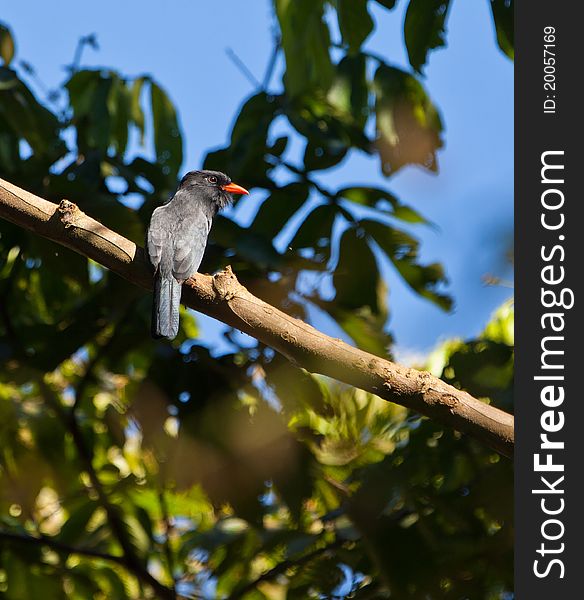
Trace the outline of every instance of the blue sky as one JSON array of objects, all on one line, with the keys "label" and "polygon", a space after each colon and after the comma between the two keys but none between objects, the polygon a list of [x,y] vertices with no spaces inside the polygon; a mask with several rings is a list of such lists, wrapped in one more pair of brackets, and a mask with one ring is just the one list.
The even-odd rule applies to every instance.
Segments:
[{"label": "blue sky", "polygon": [[[334,188],[357,183],[385,186],[436,224],[436,228],[411,229],[422,241],[421,255],[424,262],[442,261],[446,269],[456,307],[448,314],[412,293],[389,268],[386,273],[389,282],[391,317],[389,326],[397,341],[398,355],[406,357],[430,350],[439,340],[454,336],[469,337],[480,331],[495,308],[513,294],[509,287],[483,285],[482,276],[490,273],[511,281],[513,273],[503,257],[511,238],[513,222],[513,65],[496,47],[488,0],[452,1],[448,22],[448,48],[432,52],[423,82],[444,117],[446,146],[439,154],[440,174],[435,175],[410,166],[388,180],[381,175],[378,160],[354,153],[338,168],[319,178]],[[261,80],[271,52],[271,29],[274,23],[269,0],[172,0],[166,3],[132,0],[85,3],[61,0],[57,3],[13,1],[3,5],[2,19],[12,27],[17,43],[17,58],[31,62],[45,86],[54,88],[66,75],[63,66],[71,62],[78,37],[95,31],[101,50],[84,52],[83,66],[112,66],[130,77],[150,72],[166,89],[180,111],[185,143],[184,171],[199,167],[206,150],[224,144],[241,102],[254,88],[228,57],[225,49],[232,48],[256,77]],[[371,1],[376,28],[366,46],[402,68],[408,68],[402,31],[405,2],[398,2],[398,9],[390,12]],[[217,328],[207,319],[202,319],[203,333],[216,339]],[[239,209],[244,219],[255,210],[252,196]],[[330,323],[317,318],[317,326],[333,334]]]}]

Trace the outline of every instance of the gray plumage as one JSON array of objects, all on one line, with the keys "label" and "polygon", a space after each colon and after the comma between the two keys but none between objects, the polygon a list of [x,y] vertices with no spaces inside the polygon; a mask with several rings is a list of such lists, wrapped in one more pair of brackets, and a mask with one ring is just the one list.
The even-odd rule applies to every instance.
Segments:
[{"label": "gray plumage", "polygon": [[147,234],[147,248],[150,261],[154,269],[154,296],[152,316],[152,336],[173,339],[178,334],[179,324],[179,312],[182,283],[197,271],[201,263],[214,216],[232,201],[230,192],[247,193],[244,189],[232,183],[227,175],[214,171],[192,171],[183,178],[175,195],[165,204],[155,209],[152,215]]}]

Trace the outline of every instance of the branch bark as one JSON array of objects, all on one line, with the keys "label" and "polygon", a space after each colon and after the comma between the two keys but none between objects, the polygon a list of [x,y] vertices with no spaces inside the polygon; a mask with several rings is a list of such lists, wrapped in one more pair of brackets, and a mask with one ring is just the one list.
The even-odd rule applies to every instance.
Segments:
[{"label": "branch bark", "polygon": [[[403,405],[443,424],[472,436],[504,455],[512,457],[514,445],[513,416],[487,404],[425,372],[407,368],[360,350],[323,334],[309,325],[284,313],[251,294],[237,279],[229,267],[213,276],[197,274],[184,283],[182,298],[183,304],[219,320],[252,336],[281,353],[296,365],[312,372],[320,373],[373,393],[387,400]],[[152,275],[143,249],[83,213],[71,201],[63,200],[58,206],[0,179],[0,216],[20,226],[65,246],[101,264],[136,285],[149,290],[152,286]]]}]

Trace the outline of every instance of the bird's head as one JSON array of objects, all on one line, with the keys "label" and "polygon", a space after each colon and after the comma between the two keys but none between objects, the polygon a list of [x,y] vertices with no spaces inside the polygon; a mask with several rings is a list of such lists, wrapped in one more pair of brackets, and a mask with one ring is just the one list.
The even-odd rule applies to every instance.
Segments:
[{"label": "bird's head", "polygon": [[232,182],[230,178],[222,172],[209,170],[201,170],[199,171],[192,171],[186,174],[181,181],[179,189],[192,193],[208,201],[218,211],[229,205],[233,200],[231,194],[250,194],[246,189]]}]

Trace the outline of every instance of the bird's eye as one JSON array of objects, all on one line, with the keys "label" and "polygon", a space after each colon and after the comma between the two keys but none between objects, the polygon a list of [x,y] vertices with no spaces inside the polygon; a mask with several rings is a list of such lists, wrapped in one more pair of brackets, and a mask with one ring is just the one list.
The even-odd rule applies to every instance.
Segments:
[{"label": "bird's eye", "polygon": [[209,182],[213,184],[217,183],[218,180],[216,176],[210,176],[208,179]]}]

